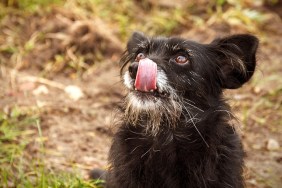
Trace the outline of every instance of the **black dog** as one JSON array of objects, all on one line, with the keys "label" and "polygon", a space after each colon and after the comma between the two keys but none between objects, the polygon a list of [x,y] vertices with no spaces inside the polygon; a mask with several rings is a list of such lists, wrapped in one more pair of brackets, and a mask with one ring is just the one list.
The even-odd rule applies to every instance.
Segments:
[{"label": "black dog", "polygon": [[250,79],[254,72],[256,64],[256,52],[258,45],[258,39],[250,35],[235,35],[225,38],[217,39],[209,44],[201,44],[179,38],[147,37],[140,33],[134,33],[128,43],[126,52],[122,59],[123,67],[122,66],[123,81],[129,92],[125,100],[123,116],[121,125],[114,138],[109,157],[110,167],[107,174],[106,183],[106,188],[223,188],[244,188],[244,181],[242,176],[243,168],[243,158],[244,154],[240,140],[230,122],[233,117],[228,106],[223,98],[222,93],[224,89],[237,89]]}]

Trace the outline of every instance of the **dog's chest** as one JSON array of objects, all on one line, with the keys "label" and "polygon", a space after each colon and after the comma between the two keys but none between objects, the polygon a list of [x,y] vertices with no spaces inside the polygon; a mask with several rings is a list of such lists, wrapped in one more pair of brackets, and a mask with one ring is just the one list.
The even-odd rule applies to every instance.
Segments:
[{"label": "dog's chest", "polygon": [[153,165],[156,169],[169,169],[174,168],[177,166],[182,167],[189,168],[189,164],[187,162],[197,161],[202,158],[201,154],[205,149],[205,145],[197,138],[195,138],[188,134],[175,133],[171,132],[166,132],[162,134],[155,136],[147,136],[140,134],[131,131],[127,138],[124,139],[128,154],[131,158],[135,160],[145,168],[151,169]]},{"label": "dog's chest", "polygon": [[[124,147],[122,150],[126,152],[127,160],[122,164],[129,172],[138,174],[137,178],[138,180],[146,179],[144,187],[149,187],[146,182],[162,183],[154,186],[159,187],[172,187],[176,185],[182,186],[188,184],[188,181],[187,177],[191,177],[190,173],[192,169],[197,169],[196,165],[203,162],[203,155],[202,155],[204,144],[199,144],[198,146],[197,140],[192,140],[192,138],[184,135],[168,132],[159,135],[155,137],[151,136],[145,136],[135,131],[129,131],[123,139]],[[168,182],[173,182],[173,185],[172,185]]]}]

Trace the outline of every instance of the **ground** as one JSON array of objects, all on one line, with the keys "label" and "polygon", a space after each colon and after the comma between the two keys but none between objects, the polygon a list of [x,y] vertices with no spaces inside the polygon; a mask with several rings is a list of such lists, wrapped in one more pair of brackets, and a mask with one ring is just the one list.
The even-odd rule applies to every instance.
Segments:
[{"label": "ground", "polygon": [[[22,109],[34,109],[33,113],[38,114],[44,147],[44,161],[46,168],[61,171],[74,171],[86,178],[89,171],[94,168],[107,168],[107,155],[115,128],[116,111],[125,92],[120,80],[118,61],[126,44],[111,36],[111,32],[103,37],[103,28],[87,28],[89,24],[85,19],[75,25],[69,24],[71,15],[54,9],[55,16],[49,16],[48,22],[43,15],[34,15],[30,17],[30,27],[21,27],[20,32],[31,41],[33,36],[40,35],[36,31],[49,31],[49,39],[42,40],[37,38],[34,44],[39,46],[32,48],[33,54],[23,55],[23,59],[19,60],[4,50],[1,51],[3,60],[14,58],[15,62],[26,62],[12,65],[6,63],[0,64],[0,106],[3,112],[7,112],[16,107]],[[277,16],[272,17],[273,23],[266,23],[264,31],[259,34],[260,44],[257,57],[258,61],[258,67],[252,80],[241,88],[235,91],[226,91],[225,95],[232,107],[235,114],[238,118],[238,129],[242,137],[244,147],[246,151],[246,163],[245,174],[247,187],[262,188],[270,187],[277,188],[282,187],[282,152],[281,148],[282,140],[281,134],[282,130],[282,50],[282,26],[281,17]],[[246,31],[236,27],[230,27],[223,24],[211,24],[211,27],[195,27],[180,33],[183,37],[200,42],[209,42],[216,36]],[[84,51],[90,48],[95,49],[97,41],[101,41],[112,47],[100,47],[102,54],[106,51],[111,51],[104,59],[99,57],[99,53],[95,51],[96,62],[92,65],[85,64],[82,73],[78,70],[73,71],[73,66],[67,67],[59,62],[65,62],[67,58],[76,58],[77,52],[85,56],[89,53]],[[10,32],[16,30],[10,29],[15,26],[11,22],[22,22],[15,16],[2,21],[2,28],[0,41],[12,40]],[[75,85],[84,93],[80,99],[74,99],[65,91],[65,87]],[[94,33],[98,38],[88,38],[83,42],[92,41],[87,47],[80,46],[81,35],[86,37],[87,33]],[[32,155],[39,152],[38,142],[28,144],[26,152]],[[51,25],[60,20],[60,29],[65,36],[56,33],[57,27]],[[70,49],[63,60],[53,54],[61,54],[66,48]],[[45,60],[53,59],[52,63],[57,65],[48,69],[48,65],[41,63]],[[67,39],[58,40],[60,37],[71,37]],[[88,29],[77,35],[85,27]],[[23,39],[18,39],[20,44]],[[77,47],[74,51],[72,47]],[[33,138],[37,138],[36,133]]]}]

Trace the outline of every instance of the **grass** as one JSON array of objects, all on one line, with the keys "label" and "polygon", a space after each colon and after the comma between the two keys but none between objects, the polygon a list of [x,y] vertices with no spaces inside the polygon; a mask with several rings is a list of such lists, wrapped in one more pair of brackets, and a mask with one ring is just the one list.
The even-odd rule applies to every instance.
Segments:
[{"label": "grass", "polygon": [[[90,66],[107,58],[103,56],[103,49],[95,48],[94,53],[82,55],[80,51],[75,51],[71,59],[67,52],[73,46],[63,46],[64,51],[59,54],[52,54],[50,58],[39,63],[32,61],[34,56],[45,56],[34,51],[35,47],[42,48],[51,40],[46,38],[48,32],[33,31],[33,35],[25,26],[28,19],[32,24],[44,20],[46,21],[38,26],[43,29],[45,25],[51,25],[48,21],[52,19],[54,6],[58,6],[56,10],[66,10],[78,20],[93,20],[98,19],[102,20],[109,29],[113,31],[117,38],[125,42],[133,31],[138,30],[150,35],[172,35],[181,33],[190,29],[200,27],[204,29],[213,25],[225,23],[235,28],[239,27],[248,32],[261,34],[259,27],[269,19],[269,15],[254,9],[249,1],[235,1],[217,0],[211,1],[205,5],[207,7],[204,12],[199,8],[204,5],[198,6],[196,2],[192,2],[186,3],[181,6],[165,6],[147,1],[137,1],[125,0],[116,2],[111,0],[68,0],[64,1],[60,0],[7,0],[0,4],[0,17],[3,21],[0,25],[0,57],[0,63],[4,63],[8,66],[20,69],[35,65],[42,69],[44,75],[61,72],[67,72],[74,75],[75,73],[79,78]],[[60,30],[59,25],[57,31],[49,31],[54,34],[67,34]],[[10,20],[15,20],[15,14],[17,22]],[[28,32],[22,31],[23,30],[28,30]]]},{"label": "grass", "polygon": [[[18,107],[13,107],[12,109],[0,111],[0,167],[0,187],[33,188],[35,187],[42,188],[99,188],[100,181],[95,181],[85,180],[74,173],[62,172],[56,172],[48,169],[44,163],[44,139],[40,125],[40,120],[38,111],[30,109],[25,109]],[[37,152],[31,151],[34,146],[38,148]]]},{"label": "grass", "polygon": [[13,8],[24,11],[31,11],[31,12],[39,9],[40,8],[47,6],[47,5],[56,4],[62,3],[62,0],[5,0],[7,1],[3,1],[2,4],[3,5],[9,8]]},{"label": "grass", "polygon": [[[158,33],[159,34],[167,35],[170,34],[180,25],[181,21],[185,14],[187,15],[189,13],[184,9],[187,7],[179,8],[163,8],[159,6],[154,5],[150,6],[148,1],[139,2],[128,0],[118,1],[114,3],[110,0],[84,0],[80,1],[76,0],[67,0],[63,6],[68,9],[72,9],[74,13],[79,15],[84,18],[89,18],[97,16],[110,25],[114,28],[118,28],[117,31],[119,38],[125,41],[130,34],[134,30],[138,30],[153,35]],[[118,3],[118,6],[115,4]]]},{"label": "grass", "polygon": [[[0,3],[0,17],[9,19],[9,15],[17,15],[17,23],[13,23],[6,22],[4,27],[0,23],[0,31],[2,30],[3,36],[0,35],[0,63],[4,62],[19,69],[26,68],[32,64],[29,55],[32,57],[38,55],[32,53],[35,47],[46,45],[50,40],[45,38],[48,33],[43,33],[35,30],[33,34],[28,35],[22,31],[25,27],[25,21],[30,19],[31,22],[36,22],[42,20],[47,20],[40,27],[50,24],[44,15],[51,17],[50,13],[55,4],[61,10],[67,10],[75,16],[77,20],[92,20],[99,19],[103,21],[108,28],[114,30],[114,34],[123,42],[127,40],[131,33],[136,30],[141,31],[149,35],[169,35],[178,34],[187,31],[191,28],[200,27],[204,28],[209,27],[215,24],[225,23],[233,27],[239,27],[248,32],[261,34],[259,27],[269,19],[269,15],[252,8],[251,3],[243,0],[239,1],[213,0],[208,3],[205,12],[198,13],[199,8],[196,2],[185,3],[181,6],[165,6],[147,1],[133,1],[129,0],[117,1],[118,6],[111,0],[68,0],[64,1],[60,0],[6,0],[5,3]],[[55,73],[67,70],[72,73],[78,73],[79,77],[89,66],[106,58],[101,53],[103,49],[95,49],[90,58],[78,51],[73,54],[73,58],[68,57],[67,51],[73,46],[64,46],[65,50],[59,54],[52,55],[46,62],[38,63],[33,62],[33,64],[40,65],[44,73],[49,74],[53,71]],[[91,63],[85,63],[86,59],[91,59]],[[64,32],[50,31],[60,34],[65,34]]]}]

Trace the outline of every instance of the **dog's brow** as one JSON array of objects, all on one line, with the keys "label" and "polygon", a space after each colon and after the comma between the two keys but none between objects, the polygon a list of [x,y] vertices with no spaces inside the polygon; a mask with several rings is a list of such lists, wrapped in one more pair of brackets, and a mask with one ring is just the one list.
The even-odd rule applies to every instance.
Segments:
[{"label": "dog's brow", "polygon": [[140,48],[147,48],[148,44],[147,42],[142,42],[136,45]]},{"label": "dog's brow", "polygon": [[182,49],[181,48],[180,49],[179,44],[176,44],[171,48],[175,51]]},{"label": "dog's brow", "polygon": [[[193,50],[191,50],[191,49],[186,47],[182,47],[178,44],[174,45],[170,48],[172,48],[172,51],[177,52],[179,52],[181,49],[181,51],[185,51],[189,56],[193,56]],[[169,45],[167,44],[164,45],[168,48],[169,48]]]},{"label": "dog's brow", "polygon": [[164,44],[167,49],[169,49],[169,47],[168,43],[166,43]]},{"label": "dog's brow", "polygon": [[189,49],[190,48],[185,48],[185,51],[191,56],[193,56],[193,50]]}]

